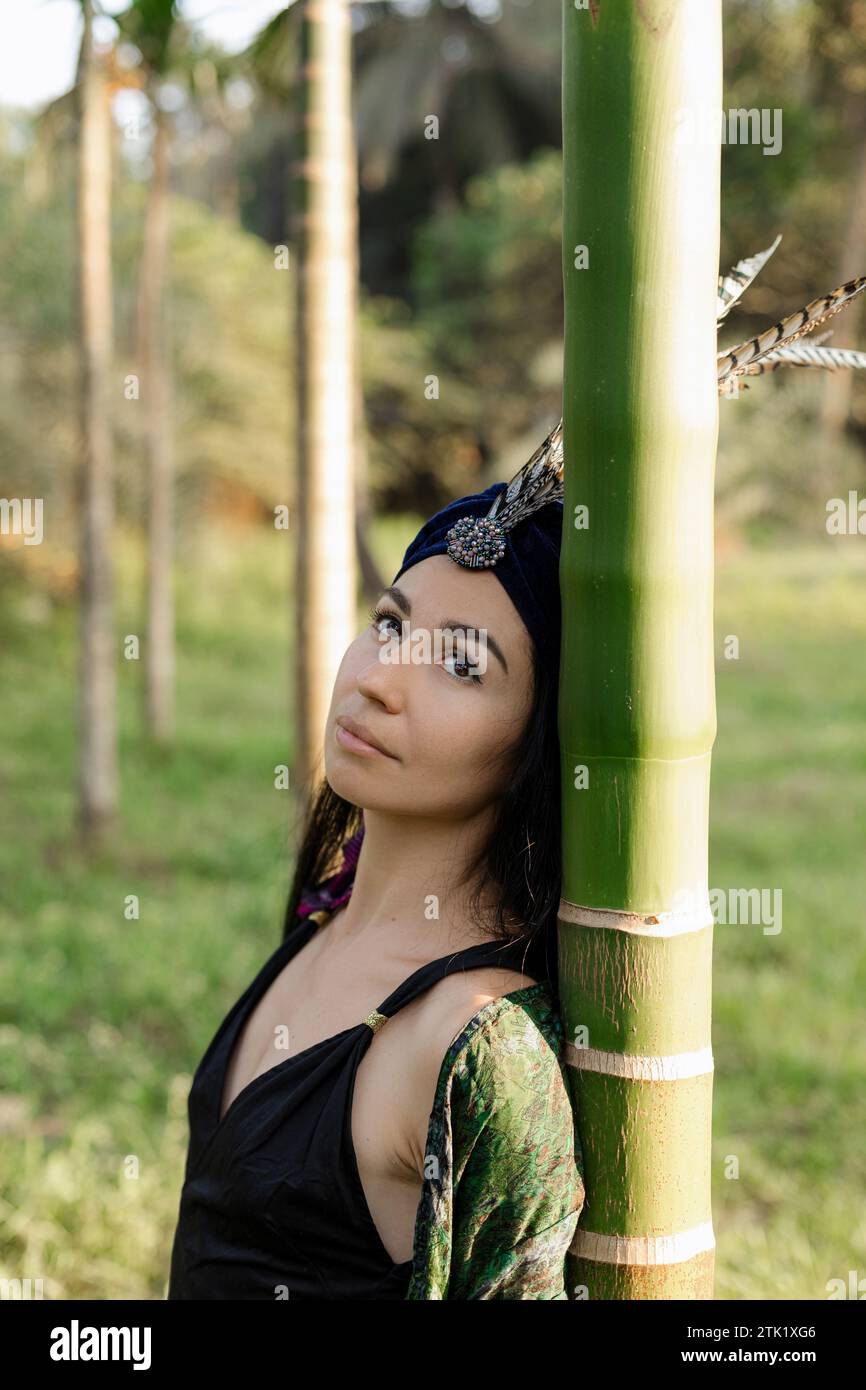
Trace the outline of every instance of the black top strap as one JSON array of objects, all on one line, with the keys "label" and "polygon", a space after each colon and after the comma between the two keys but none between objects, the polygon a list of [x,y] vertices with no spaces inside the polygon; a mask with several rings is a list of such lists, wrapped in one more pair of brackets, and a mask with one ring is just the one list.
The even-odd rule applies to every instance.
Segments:
[{"label": "black top strap", "polygon": [[508,941],[492,940],[479,943],[470,947],[457,950],[422,966],[397,987],[377,1009],[376,1013],[390,1017],[441,979],[457,971],[483,967],[500,967],[524,972],[527,944],[525,937]]}]

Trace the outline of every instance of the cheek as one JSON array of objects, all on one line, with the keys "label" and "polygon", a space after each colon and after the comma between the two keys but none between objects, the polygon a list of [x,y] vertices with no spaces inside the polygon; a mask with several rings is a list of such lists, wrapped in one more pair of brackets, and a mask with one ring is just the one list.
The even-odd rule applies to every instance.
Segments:
[{"label": "cheek", "polygon": [[417,750],[416,770],[420,781],[426,783],[453,804],[481,804],[500,788],[507,774],[507,753],[519,731],[512,707],[503,705],[492,707],[489,702],[472,702],[472,692],[462,692],[463,700],[432,702],[424,719],[423,738]]}]

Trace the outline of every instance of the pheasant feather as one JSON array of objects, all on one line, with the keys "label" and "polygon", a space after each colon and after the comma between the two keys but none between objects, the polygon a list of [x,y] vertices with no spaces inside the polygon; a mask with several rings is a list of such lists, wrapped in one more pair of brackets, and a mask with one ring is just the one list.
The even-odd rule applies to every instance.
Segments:
[{"label": "pheasant feather", "polygon": [[[866,277],[857,277],[785,318],[757,336],[717,355],[718,392],[728,398],[749,387],[742,377],[763,374],[785,366],[838,370],[843,368],[866,369],[866,352],[820,346],[832,335],[826,332],[808,344],[798,342],[850,304],[866,287]],[[463,518],[449,531],[449,554],[459,563],[472,568],[491,566],[504,554],[505,533],[548,503],[563,500],[563,423],[561,419],[493,503],[486,518]],[[746,291],[781,242],[780,234],[770,247],[738,262],[725,276],[718,277],[717,322],[721,323]]]},{"label": "pheasant feather", "polygon": [[447,533],[447,553],[455,562],[472,569],[493,567],[505,553],[505,534],[548,503],[562,501],[564,492],[562,418],[557,425],[514,476],[505,490],[498,493],[486,516],[480,517],[465,516],[459,519]]},{"label": "pheasant feather", "polygon": [[720,392],[733,379],[745,373],[749,365],[784,347],[788,347],[842,310],[866,288],[866,277],[857,277],[824,296],[811,302],[795,313],[788,316],[760,334],[719,355],[717,363],[717,374]]},{"label": "pheasant feather", "polygon": [[722,322],[735,304],[752,283],[764,265],[777,248],[782,238],[780,233],[772,245],[765,250],[740,261],[724,276],[718,277],[717,324]]},{"label": "pheasant feather", "polygon": [[866,352],[849,349],[826,349],[805,342],[773,352],[757,363],[750,364],[745,370],[749,375],[759,375],[766,371],[776,370],[779,366],[786,365],[811,368],[821,368],[833,371],[845,368],[856,369],[866,369]]},{"label": "pheasant feather", "polygon": [[497,519],[503,529],[508,530],[519,520],[525,519],[550,501],[562,499],[563,467],[563,433],[562,419],[513,478],[505,492],[498,495],[489,514]]}]

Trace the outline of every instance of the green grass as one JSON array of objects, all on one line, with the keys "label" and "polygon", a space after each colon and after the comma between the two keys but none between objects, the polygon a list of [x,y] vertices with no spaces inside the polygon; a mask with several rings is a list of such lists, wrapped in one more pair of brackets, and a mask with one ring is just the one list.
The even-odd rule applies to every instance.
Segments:
[{"label": "green grass", "polygon": [[[766,935],[760,925],[719,925],[715,928],[713,1205],[717,1244],[716,1297],[736,1299],[827,1298],[827,1280],[866,1273],[866,1213],[863,1202],[863,1140],[866,1133],[866,963],[863,904],[866,900],[866,603],[866,552],[855,537],[789,552],[746,552],[717,567],[716,625],[718,730],[712,770],[710,886],[781,889],[782,930]],[[739,636],[739,660],[723,659],[726,635]]]},{"label": "green grass", "polygon": [[[141,735],[140,663],[120,661],[122,824],[114,843],[95,863],[84,860],[74,837],[76,614],[12,588],[3,604],[3,793],[0,804],[0,1275],[42,1280],[45,1298],[162,1298],[186,1152],[186,1098],[193,1070],[220,1020],[278,942],[293,850],[292,794],[274,789],[274,768],[292,753],[290,568],[282,532],[203,532],[181,546],[178,583],[178,725],[175,751],[159,756]],[[765,936],[759,926],[717,927],[715,960],[713,1195],[719,1299],[825,1298],[827,1279],[866,1272],[862,1147],[866,1124],[866,1046],[862,1001],[866,992],[861,905],[866,899],[866,737],[862,715],[866,685],[866,553],[854,537],[790,552],[743,552],[718,563],[716,621],[719,728],[712,775],[711,886],[783,890],[783,931]],[[141,553],[129,537],[120,545],[120,634],[140,631]],[[374,550],[390,577],[411,527],[388,524],[374,536]],[[723,659],[724,637],[739,637],[740,660]],[[125,900],[139,897],[140,919],[125,917]]]}]

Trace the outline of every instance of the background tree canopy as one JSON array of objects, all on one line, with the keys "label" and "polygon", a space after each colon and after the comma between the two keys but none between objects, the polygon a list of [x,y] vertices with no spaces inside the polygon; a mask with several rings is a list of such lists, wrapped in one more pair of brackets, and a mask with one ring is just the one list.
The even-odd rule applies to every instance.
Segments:
[{"label": "background tree canopy", "polygon": [[[491,18],[439,1],[425,5],[372,4],[354,8],[355,117],[360,179],[361,342],[373,510],[426,512],[453,496],[485,485],[525,458],[560,412],[561,334],[560,21],[557,5],[505,0]],[[290,9],[244,55],[226,55],[180,24],[163,63],[167,104],[173,112],[171,310],[178,408],[179,497],[257,516],[291,493],[290,399],[279,345],[292,299],[290,267],[274,289],[263,272],[287,238],[292,150],[290,107],[295,52]],[[782,111],[783,152],[773,157],[754,144],[728,144],[723,151],[723,267],[769,244],[780,230],[784,241],[720,341],[741,339],[866,266],[866,0],[730,0],[726,5],[726,107]],[[0,383],[0,466],[9,488],[69,489],[73,472],[75,360],[70,344],[74,323],[74,118],[61,102],[40,117],[6,111],[0,127],[0,306],[6,350]],[[854,381],[847,437],[835,440],[830,462],[819,425],[825,380],[792,373],[761,381],[723,410],[718,480],[720,526],[751,531],[814,529],[814,505],[830,484],[839,495],[862,479],[866,426],[866,383]],[[114,219],[118,358],[130,347],[148,139],[129,139],[121,123],[117,141]],[[139,520],[141,491],[128,412],[118,412],[120,514]],[[834,345],[857,344],[857,309],[835,324]],[[439,139],[426,139],[433,110],[440,118]],[[131,81],[133,63],[118,70],[117,88]],[[438,377],[438,399],[429,400],[428,376]]]}]

